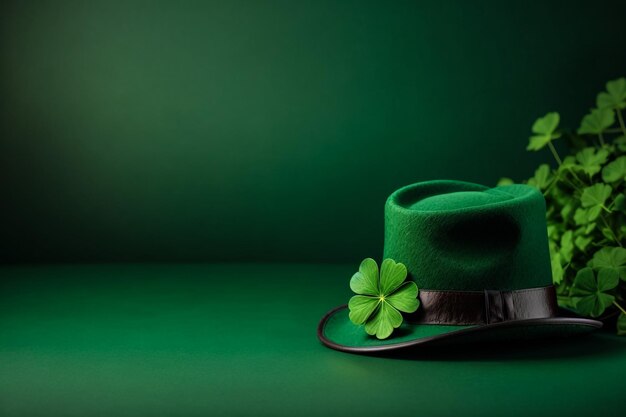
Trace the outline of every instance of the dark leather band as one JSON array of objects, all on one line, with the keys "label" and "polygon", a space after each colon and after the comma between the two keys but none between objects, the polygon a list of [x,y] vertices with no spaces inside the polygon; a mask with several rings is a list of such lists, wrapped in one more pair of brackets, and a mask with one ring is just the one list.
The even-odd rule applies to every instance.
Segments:
[{"label": "dark leather band", "polygon": [[553,286],[507,291],[488,290],[480,291],[461,291],[419,290],[420,307],[416,312],[407,316],[407,320],[413,323],[443,324],[454,325],[487,324],[505,321],[555,317],[558,309],[555,290]]}]

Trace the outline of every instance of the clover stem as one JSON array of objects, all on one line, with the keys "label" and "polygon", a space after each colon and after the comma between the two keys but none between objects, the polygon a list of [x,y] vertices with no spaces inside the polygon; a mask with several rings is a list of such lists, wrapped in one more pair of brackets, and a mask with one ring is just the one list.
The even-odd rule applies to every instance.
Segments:
[{"label": "clover stem", "polygon": [[568,170],[577,181],[583,186],[587,186],[587,184],[583,181],[577,175],[570,167]]},{"label": "clover stem", "polygon": [[605,145],[605,144],[602,133],[598,133],[598,135],[601,147],[604,147]]},{"label": "clover stem", "polygon": [[559,166],[562,164],[562,161],[553,145],[551,141],[549,143],[548,141],[548,146],[553,155]]},{"label": "clover stem", "polygon": [[622,313],[626,315],[626,310],[622,307],[615,301],[613,301],[613,304],[620,310],[621,310]]},{"label": "clover stem", "polygon": [[626,135],[626,128],[623,117],[620,110],[618,109],[616,109],[617,117],[623,134]]},{"label": "clover stem", "polygon": [[603,204],[601,206],[602,210],[603,208],[607,213],[611,214],[609,213],[612,213],[612,210],[608,208]]},{"label": "clover stem", "polygon": [[[613,237],[613,240],[621,247],[623,246],[615,234],[613,230],[604,217],[601,214],[600,218],[604,223],[604,224],[610,232]],[[603,204],[602,206],[605,210],[606,208]]]},{"label": "clover stem", "polygon": [[563,179],[563,181],[570,185],[572,188],[581,193],[582,193],[582,190],[581,190],[572,182],[568,180]]},{"label": "clover stem", "polygon": [[[562,180],[568,184],[574,189],[582,194],[582,190],[573,182],[568,179],[564,178]],[[581,180],[570,170],[570,171],[579,182],[583,185],[585,185],[583,181]]]},{"label": "clover stem", "polygon": [[548,194],[553,187],[558,183],[559,177],[555,175],[555,177],[554,178],[550,184],[543,193],[544,196],[548,195]]}]

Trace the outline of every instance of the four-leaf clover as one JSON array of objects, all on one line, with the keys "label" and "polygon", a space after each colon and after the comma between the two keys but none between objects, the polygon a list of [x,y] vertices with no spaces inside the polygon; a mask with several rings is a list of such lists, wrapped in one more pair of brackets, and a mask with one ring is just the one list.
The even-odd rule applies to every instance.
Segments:
[{"label": "four-leaf clover", "polygon": [[349,318],[356,325],[364,324],[365,331],[370,335],[374,335],[379,339],[385,339],[390,336],[394,329],[401,325],[403,318],[400,312],[411,313],[417,310],[420,302],[417,298],[418,290],[417,285],[412,281],[404,282],[407,276],[407,268],[401,263],[397,263],[391,259],[386,259],[382,262],[379,275],[378,265],[372,258],[366,258],[360,264],[359,271],[354,274],[350,281],[350,288],[357,294],[350,299],[348,306],[350,311]]}]

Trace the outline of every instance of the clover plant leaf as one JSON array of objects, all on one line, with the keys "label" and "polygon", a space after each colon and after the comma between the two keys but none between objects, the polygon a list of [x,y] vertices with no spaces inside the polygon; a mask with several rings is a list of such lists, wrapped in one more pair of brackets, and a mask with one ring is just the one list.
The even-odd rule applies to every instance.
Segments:
[{"label": "clover plant leaf", "polygon": [[386,259],[382,262],[380,274],[380,288],[381,294],[387,295],[397,289],[406,278],[407,274],[407,270],[404,264],[401,263],[397,263],[391,259]]},{"label": "clover plant leaf", "polygon": [[587,226],[585,226],[585,234],[587,235],[592,232],[596,228],[597,224],[596,222],[592,222],[592,223],[587,224]]},{"label": "clover plant leaf", "polygon": [[560,253],[563,258],[567,262],[571,262],[574,249],[573,236],[573,230],[569,230],[563,234],[561,238],[561,246]]},{"label": "clover plant leaf", "polygon": [[587,265],[595,269],[614,269],[622,280],[626,281],[626,248],[618,247],[604,247],[595,253],[592,259],[591,259]]},{"label": "clover plant leaf", "polygon": [[534,177],[528,180],[527,184],[535,187],[541,191],[547,188],[551,181],[551,171],[550,166],[546,164],[541,164],[535,172]]},{"label": "clover plant leaf", "polygon": [[622,179],[626,178],[626,155],[625,155],[618,158],[604,167],[602,171],[602,177],[605,182],[615,182]]},{"label": "clover plant leaf", "polygon": [[626,108],[626,79],[622,77],[618,79],[607,82],[606,86],[607,92],[602,92],[598,94],[596,102],[598,108],[605,109],[603,108],[616,109],[622,109]]},{"label": "clover plant leaf", "polygon": [[557,239],[558,237],[558,228],[554,225],[549,225],[547,228],[548,237],[553,240]]},{"label": "clover plant leaf", "polygon": [[350,281],[350,287],[355,294],[378,296],[379,292],[378,275],[378,266],[375,260],[367,258],[361,262],[358,272],[354,274]]},{"label": "clover plant leaf", "polygon": [[615,123],[615,118],[614,111],[611,109],[603,108],[601,109],[592,109],[590,114],[588,114],[582,119],[581,124],[577,131],[578,134],[599,134]]},{"label": "clover plant leaf", "polygon": [[407,277],[407,271],[406,266],[391,259],[386,259],[381,263],[380,274],[376,262],[370,258],[366,258],[361,264],[358,272],[354,274],[350,282],[351,289],[358,294],[351,298],[348,304],[350,320],[356,325],[364,325],[365,330],[368,334],[373,335],[380,339],[384,339],[390,336],[394,329],[400,326],[403,320],[401,312],[410,313],[416,311],[419,306],[417,285],[412,281],[404,282]]},{"label": "clover plant leaf", "polygon": [[569,202],[568,202],[564,204],[563,205],[560,212],[562,218],[566,221],[570,220],[574,213],[574,205]]},{"label": "clover plant leaf", "polygon": [[575,306],[579,313],[586,316],[598,317],[611,305],[615,298],[607,292],[613,289],[618,285],[619,278],[616,270],[601,268],[596,275],[591,267],[585,267],[578,271],[572,287],[572,294],[575,298]]},{"label": "clover plant leaf", "polygon": [[379,305],[379,300],[377,297],[360,295],[356,295],[351,298],[349,302],[349,317],[351,321],[355,324],[363,324],[371,315],[376,309]]},{"label": "clover plant leaf", "polygon": [[571,170],[578,170],[582,167],[578,166],[577,161],[575,157],[571,155],[567,155],[562,161],[562,163],[559,167],[560,171],[566,170],[564,171]]},{"label": "clover plant leaf", "polygon": [[564,270],[561,264],[561,256],[559,252],[551,257],[551,264],[552,276],[553,282],[557,285],[561,283],[564,275]]},{"label": "clover plant leaf", "polygon": [[378,311],[374,314],[372,318],[365,323],[365,331],[370,335],[374,335],[379,339],[385,339],[389,337],[395,328],[399,327],[403,320],[402,316],[396,309],[386,302],[382,302]]},{"label": "clover plant leaf", "polygon": [[574,215],[574,220],[576,225],[584,225],[588,223],[589,222],[588,215],[588,210],[580,208],[577,208]]},{"label": "clover plant leaf", "polygon": [[597,173],[600,172],[602,164],[606,162],[609,154],[606,149],[601,149],[597,151],[591,147],[589,147],[582,150],[576,154],[576,159],[580,164],[580,168],[591,177]]},{"label": "clover plant leaf", "polygon": [[582,251],[585,251],[587,247],[591,242],[593,238],[582,236],[577,236],[574,243],[576,247]]},{"label": "clover plant leaf", "polygon": [[604,227],[600,227],[600,230],[602,234],[607,240],[611,241],[615,241],[615,238],[611,229],[605,226]]},{"label": "clover plant leaf", "polygon": [[613,205],[614,203],[615,209],[622,211],[626,211],[626,195],[622,194],[619,194],[614,200]]},{"label": "clover plant leaf", "polygon": [[508,177],[501,177],[498,181],[496,185],[499,186],[509,185],[514,184],[514,180]]},{"label": "clover plant leaf", "polygon": [[618,149],[622,151],[626,151],[626,136],[622,135],[614,139],[613,142],[618,148]]},{"label": "clover plant leaf", "polygon": [[419,306],[419,301],[417,298],[418,290],[417,285],[413,282],[406,282],[399,287],[395,292],[386,298],[389,304],[390,304],[398,310],[402,312],[409,313],[415,312]]},{"label": "clover plant leaf", "polygon": [[536,151],[540,150],[553,140],[560,137],[560,134],[555,132],[560,120],[559,114],[555,112],[545,114],[545,116],[537,119],[532,126],[532,132],[535,134],[529,138],[529,143],[526,149]]},{"label": "clover plant leaf", "polygon": [[534,123],[531,129],[533,133],[538,134],[551,134],[555,131],[558,126],[560,119],[559,113],[555,112],[551,112],[542,117],[537,119]]},{"label": "clover plant leaf", "polygon": [[575,210],[574,219],[576,225],[587,225],[597,219],[602,209],[602,206],[597,206],[587,209],[579,208]]},{"label": "clover plant leaf", "polygon": [[612,190],[611,186],[602,183],[598,183],[584,189],[581,198],[581,202],[582,206],[586,208],[591,207],[603,207],[607,199],[611,194]]}]

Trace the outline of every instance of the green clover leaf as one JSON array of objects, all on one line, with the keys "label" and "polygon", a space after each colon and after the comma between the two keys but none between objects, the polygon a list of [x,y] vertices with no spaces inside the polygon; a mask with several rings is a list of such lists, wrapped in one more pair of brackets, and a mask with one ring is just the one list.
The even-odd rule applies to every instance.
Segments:
[{"label": "green clover leaf", "polygon": [[613,140],[613,143],[617,146],[619,150],[624,151],[626,151],[626,136],[624,136],[622,135]]},{"label": "green clover leaf", "polygon": [[605,182],[615,182],[622,179],[626,178],[626,155],[625,155],[618,158],[604,167],[602,171],[602,177]]},{"label": "green clover leaf", "polygon": [[581,121],[581,125],[577,131],[578,134],[599,134],[612,125],[615,121],[615,115],[612,109],[603,108],[601,109],[592,109],[590,114],[586,115]]},{"label": "green clover leaf", "polygon": [[597,219],[601,212],[602,208],[601,206],[597,206],[587,209],[577,208],[574,215],[574,220],[576,225],[583,225],[594,224],[593,221]]},{"label": "green clover leaf", "polygon": [[621,247],[604,247],[595,253],[592,259],[591,259],[587,265],[595,269],[614,269],[622,280],[626,281],[626,249]]},{"label": "green clover leaf", "polygon": [[585,251],[587,247],[591,242],[593,238],[582,236],[577,236],[575,240],[575,246],[582,251]]},{"label": "green clover leaf", "polygon": [[581,203],[584,208],[594,207],[598,207],[603,208],[606,201],[611,194],[612,190],[611,186],[602,183],[598,183],[584,189],[581,198]]},{"label": "green clover leaf", "polygon": [[575,299],[575,306],[579,313],[586,316],[599,317],[613,302],[615,297],[607,292],[613,289],[618,285],[619,279],[618,274],[615,270],[603,268],[599,270],[598,275],[594,274],[593,268],[586,267],[578,271],[573,284],[572,291],[572,295]]},{"label": "green clover leaf", "polygon": [[560,212],[561,216],[565,221],[569,221],[572,217],[574,213],[574,205],[570,202],[566,202],[562,207]]},{"label": "green clover leaf", "polygon": [[378,266],[375,260],[367,258],[361,262],[358,272],[354,274],[350,281],[350,289],[357,294],[374,295],[378,294]]},{"label": "green clover leaf", "polygon": [[619,194],[614,200],[613,204],[614,204],[616,210],[624,211],[626,215],[626,195],[622,194]]},{"label": "green clover leaf", "polygon": [[540,191],[546,189],[552,180],[551,171],[550,167],[546,164],[542,164],[535,172],[535,176],[527,181],[527,184],[536,188]]},{"label": "green clover leaf", "polygon": [[407,270],[404,264],[395,262],[391,259],[386,259],[382,262],[379,275],[378,265],[372,258],[366,258],[361,262],[358,272],[353,275],[350,282],[350,287],[357,295],[353,296],[348,303],[350,320],[356,325],[364,324],[365,331],[370,335],[374,335],[379,339],[385,339],[391,335],[394,329],[401,325],[403,318],[400,312],[411,313],[417,310],[419,306],[417,285],[413,282],[404,282],[407,276]]},{"label": "green clover leaf", "polygon": [[551,256],[551,267],[552,273],[553,283],[557,284],[557,285],[561,283],[564,274],[564,270],[561,264],[561,257],[560,253],[556,253],[555,255]]},{"label": "green clover leaf", "polygon": [[606,108],[611,109],[626,109],[626,79],[622,77],[618,79],[607,82],[606,86],[607,92],[602,92],[598,94],[596,102],[598,108],[602,109]]},{"label": "green clover leaf", "polygon": [[576,160],[581,164],[577,167],[581,169],[591,177],[597,173],[601,171],[601,166],[605,163],[607,159],[609,154],[606,149],[601,149],[596,152],[595,148],[589,147],[584,149],[576,154]]},{"label": "green clover leaf", "polygon": [[581,168],[577,163],[577,161],[575,157],[571,155],[568,155],[563,159],[561,165],[557,168],[561,171],[580,170]]},{"label": "green clover leaf", "polygon": [[532,132],[535,134],[529,138],[529,143],[526,149],[528,150],[537,151],[543,148],[551,142],[551,141],[560,137],[560,133],[555,133],[555,131],[558,126],[560,119],[559,113],[555,112],[551,112],[542,117],[537,119],[532,126]]},{"label": "green clover leaf", "polygon": [[563,234],[561,238],[561,246],[560,253],[564,261],[568,263],[571,262],[573,254],[574,249],[573,236],[573,230],[569,230]]}]

